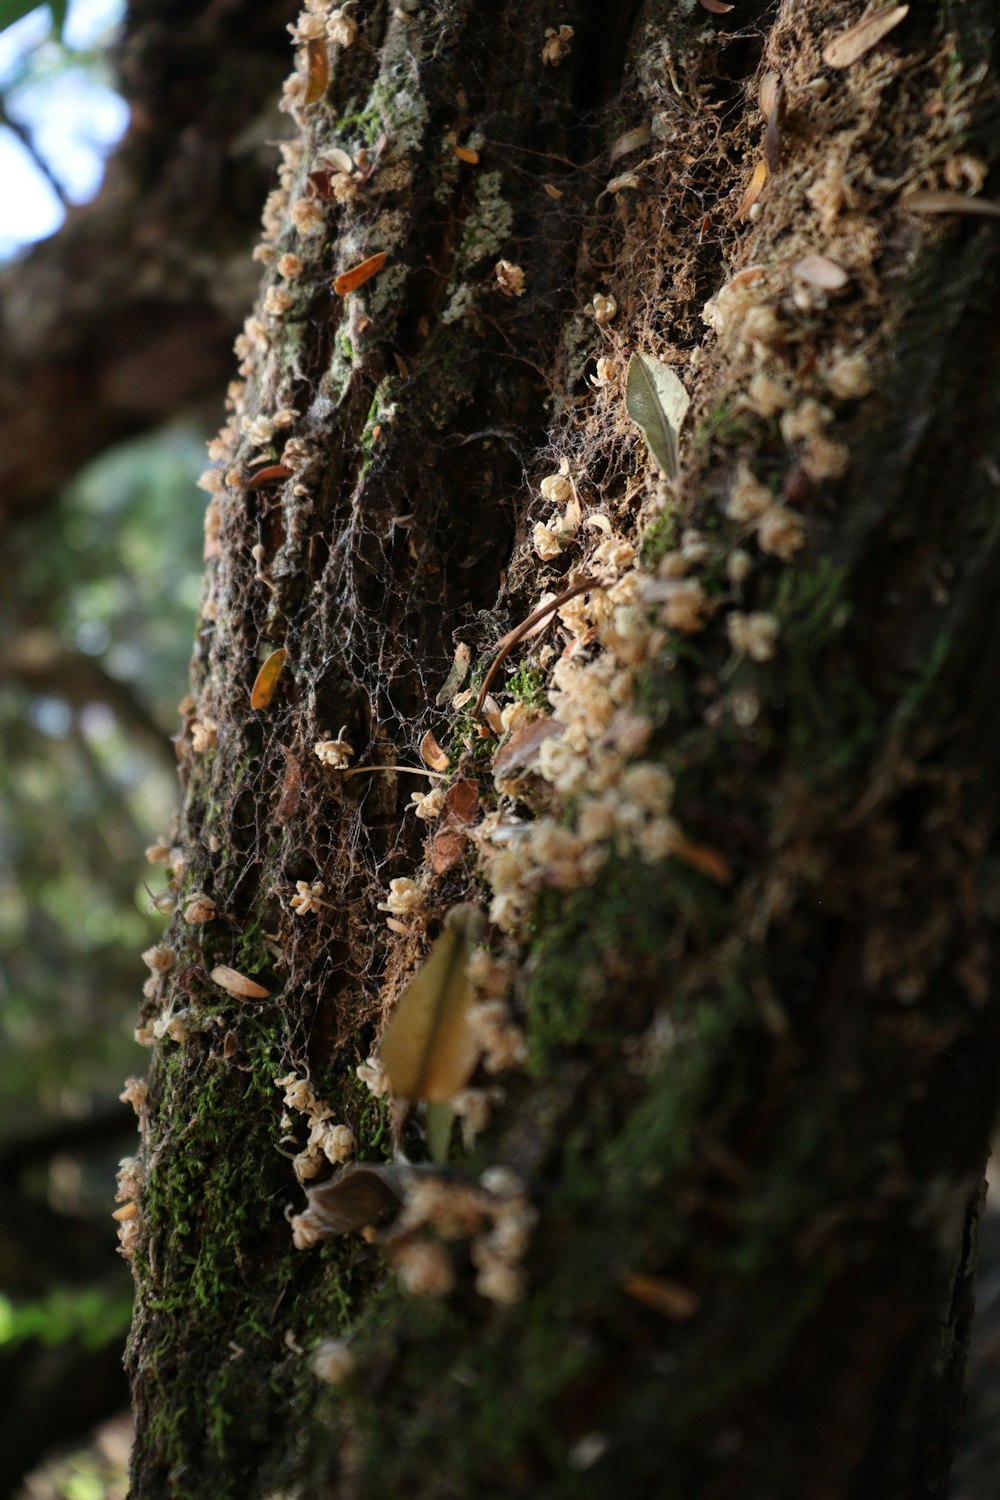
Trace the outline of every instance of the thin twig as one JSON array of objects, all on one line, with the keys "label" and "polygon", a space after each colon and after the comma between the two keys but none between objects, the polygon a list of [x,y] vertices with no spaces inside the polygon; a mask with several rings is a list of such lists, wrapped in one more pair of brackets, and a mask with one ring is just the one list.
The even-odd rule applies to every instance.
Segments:
[{"label": "thin twig", "polygon": [[373,774],[392,772],[399,772],[423,776],[433,779],[447,779],[447,773],[437,773],[426,769],[395,765],[380,765],[376,766],[360,766],[341,771],[343,777],[366,773]]},{"label": "thin twig", "polygon": [[480,718],[485,700],[491,685],[500,667],[510,652],[526,635],[532,627],[574,597],[591,589],[605,587],[593,578],[587,577],[568,588],[551,600],[535,609],[527,618],[501,639],[495,656],[483,680],[471,717],[475,719]]},{"label": "thin twig", "polygon": [[73,205],[67,194],[65,189],[38,149],[28,128],[9,114],[5,99],[0,96],[0,126],[4,126],[11,131],[29,155],[36,169],[45,179],[57,197],[64,211],[69,212]]}]

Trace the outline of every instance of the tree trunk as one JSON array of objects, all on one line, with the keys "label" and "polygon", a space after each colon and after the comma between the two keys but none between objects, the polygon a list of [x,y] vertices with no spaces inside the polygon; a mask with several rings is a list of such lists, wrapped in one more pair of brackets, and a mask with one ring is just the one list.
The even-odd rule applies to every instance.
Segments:
[{"label": "tree trunk", "polygon": [[[266,295],[247,331],[207,522],[209,569],[181,750],[185,799],[173,862],[172,968],[151,990],[144,1036],[155,1041],[128,1239],[139,1284],[130,1360],[138,1423],[135,1497],[552,1495],[844,1500],[944,1495],[958,1414],[984,1162],[997,1101],[997,630],[1000,232],[990,218],[920,213],[907,190],[974,195],[999,148],[994,74],[1000,29],[990,0],[922,6],[846,66],[822,52],[864,9],[858,1],[747,3],[725,16],[672,4],[440,4],[340,17],[326,83],[324,43],[303,44],[284,194],[268,210]],[[295,1177],[318,1182],[352,1129],[357,1161],[427,1160],[423,1110],[389,1104],[368,1054],[450,908],[471,901],[489,917],[472,1020],[483,1052],[445,1168],[404,1181],[395,1218],[296,1250],[316,1226]],[[672,483],[626,413],[625,366],[636,353],[666,361],[693,397]],[[568,598],[509,654],[479,720],[473,697],[507,632],[562,592]],[[414,818],[410,794],[440,785],[392,768],[440,768],[448,757],[440,819]],[[279,647],[288,654],[273,694],[249,698],[260,664]],[[241,999],[210,977],[223,964],[269,992]],[[443,688],[459,644],[472,656],[468,680]],[[334,279],[384,253],[366,282]]]}]

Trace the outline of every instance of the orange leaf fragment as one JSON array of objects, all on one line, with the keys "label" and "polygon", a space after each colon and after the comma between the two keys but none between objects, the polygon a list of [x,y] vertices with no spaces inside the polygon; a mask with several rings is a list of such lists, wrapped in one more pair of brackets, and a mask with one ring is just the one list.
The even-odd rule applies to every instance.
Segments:
[{"label": "orange leaf fragment", "polygon": [[450,760],[448,756],[442,749],[431,731],[427,731],[420,742],[419,753],[425,765],[430,769],[437,772],[444,772],[450,764]]},{"label": "orange leaf fragment", "polygon": [[622,1288],[628,1295],[672,1319],[680,1321],[690,1318],[700,1309],[700,1299],[692,1290],[675,1281],[632,1272],[622,1280]]},{"label": "orange leaf fragment", "polygon": [[285,648],[279,648],[268,656],[256,676],[250,695],[250,705],[253,710],[265,709],[271,702],[288,653]]},{"label": "orange leaf fragment", "polygon": [[563,196],[563,191],[557,188],[552,184],[547,182],[543,182],[543,188],[549,197],[557,200]]},{"label": "orange leaf fragment", "polygon": [[823,61],[830,67],[840,69],[847,68],[857,61],[903,20],[909,11],[909,4],[902,4],[880,14],[868,16],[835,37],[823,50]]},{"label": "orange leaf fragment", "polygon": [[211,980],[236,998],[247,999],[261,999],[270,997],[270,991],[228,966],[219,964],[210,973]]},{"label": "orange leaf fragment", "polygon": [[746,218],[754,204],[758,201],[768,178],[768,169],[766,161],[760,159],[755,167],[749,184],[737,210],[737,217],[741,219]]},{"label": "orange leaf fragment", "polygon": [[287,465],[278,463],[269,465],[259,470],[248,483],[246,487],[248,492],[254,490],[267,483],[291,477],[292,471]]},{"label": "orange leaf fragment", "polygon": [[458,159],[469,164],[477,164],[479,161],[479,155],[478,151],[468,148],[456,145],[454,148],[455,154]]},{"label": "orange leaf fragment", "polygon": [[457,866],[461,861],[468,842],[468,834],[461,828],[446,828],[438,832],[434,837],[431,848],[431,864],[435,873],[444,874]]},{"label": "orange leaf fragment", "polygon": [[337,276],[333,284],[334,291],[339,295],[346,295],[357,289],[380,271],[385,264],[387,257],[386,252],[379,252]]},{"label": "orange leaf fragment", "polygon": [[729,885],[733,879],[732,871],[724,856],[717,850],[711,846],[695,842],[686,838],[681,838],[671,849],[671,853],[701,873],[706,875],[721,885]]},{"label": "orange leaf fragment", "polygon": [[734,9],[734,5],[729,3],[724,3],[724,0],[700,0],[700,3],[705,10],[715,14],[724,14],[730,12]]},{"label": "orange leaf fragment", "polygon": [[329,55],[325,38],[309,39],[306,44],[307,68],[307,80],[303,103],[307,105],[317,102],[326,91],[330,78]]}]

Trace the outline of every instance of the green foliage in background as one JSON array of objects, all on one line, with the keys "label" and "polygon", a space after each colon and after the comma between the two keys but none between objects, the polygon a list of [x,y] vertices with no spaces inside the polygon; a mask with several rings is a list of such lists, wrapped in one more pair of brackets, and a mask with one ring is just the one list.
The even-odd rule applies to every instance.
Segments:
[{"label": "green foliage in background", "polygon": [[203,498],[193,485],[204,455],[198,434],[178,430],[116,450],[91,467],[52,511],[7,536],[6,582],[0,594],[0,632],[6,642],[6,661],[0,660],[0,821],[0,1141],[56,1116],[82,1116],[117,1096],[123,1076],[143,1065],[130,1035],[145,971],[139,955],[163,927],[141,885],[152,876],[142,849],[168,828],[177,795],[168,737],[176,728],[176,704],[186,690],[187,659],[199,584]]}]

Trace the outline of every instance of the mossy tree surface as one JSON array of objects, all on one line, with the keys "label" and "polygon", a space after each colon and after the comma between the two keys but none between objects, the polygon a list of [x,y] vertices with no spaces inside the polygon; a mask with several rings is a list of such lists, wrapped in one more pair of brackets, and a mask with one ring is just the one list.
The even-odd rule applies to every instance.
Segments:
[{"label": "mossy tree surface", "polygon": [[[248,338],[244,423],[293,409],[297,472],[252,486],[255,460],[280,461],[285,433],[245,438],[217,499],[191,712],[182,735],[181,913],[206,892],[215,919],[171,927],[177,958],[149,1018],[168,1007],[183,1023],[156,1043],[144,1110],[136,1310],[130,1355],[138,1418],[135,1497],[576,1495],[943,1496],[961,1388],[976,1210],[997,1095],[1000,1013],[996,1003],[996,613],[1000,236],[992,223],[964,217],[935,228],[899,207],[901,186],[933,187],[996,153],[998,26],[990,0],[924,7],[852,74],[823,68],[823,45],[862,11],[853,1],[743,6],[739,28],[684,4],[528,4],[370,6],[321,99],[305,108],[296,199],[323,150],[369,151],[370,177],[312,235],[279,239],[304,262],[287,305]],[[498,640],[581,565],[608,525],[631,540],[652,575],[693,527],[707,604],[703,631],[668,630],[635,674],[635,707],[652,727],[645,757],[670,770],[686,842],[655,863],[619,846],[581,889],[539,888],[523,931],[490,936],[518,958],[514,1002],[529,1048],[488,1130],[450,1165],[464,1177],[501,1163],[521,1175],[539,1212],[522,1300],[499,1307],[477,1294],[459,1246],[457,1287],[442,1299],[405,1296],[378,1247],[356,1235],[293,1251],[284,1209],[302,1198],[283,1154],[279,1077],[297,1068],[354,1132],[361,1160],[392,1153],[390,1111],[354,1075],[421,950],[421,933],[389,931],[378,908],[392,877],[419,877],[427,925],[482,888],[472,856],[437,874],[399,772],[341,777],[312,753],[342,731],[356,767],[412,765],[428,728],[491,802],[491,743],[437,695],[462,640],[480,677]],[[677,497],[665,497],[600,354],[622,365],[637,347],[668,357],[695,396]],[[742,400],[757,359],[782,388],[811,391],[849,350],[865,354],[875,387],[852,405],[833,391],[823,444]],[[809,540],[785,559],[755,545],[725,502],[742,463],[796,507]],[[538,481],[565,457],[596,525],[543,567],[531,545]],[[735,272],[761,265],[778,322],[755,341],[705,340],[701,307]],[[755,80],[769,68],[787,77],[790,105],[760,218],[738,210],[763,134]],[[859,254],[843,296],[794,296],[789,261],[806,250]],[[723,622],[736,606],[778,619],[775,652],[733,654]],[[509,695],[539,709],[548,684],[535,639],[511,663]],[[307,1355],[330,1337],[350,1337],[355,1370],[340,1386],[318,1382]],[[261,661],[280,645],[289,657],[271,705],[253,712],[248,694]],[[231,1000],[208,977],[222,963],[265,985],[267,1000]],[[356,294],[332,295],[332,278],[384,249],[386,267]],[[323,882],[325,907],[302,918],[288,909],[297,881]],[[541,61],[547,26],[572,25],[572,50],[552,68]],[[524,296],[505,296],[493,272],[500,257],[524,269]],[[599,290],[617,298],[618,317],[600,328],[581,310]],[[647,123],[650,131],[619,160],[612,144]],[[728,560],[737,545],[754,553],[737,585]],[[522,817],[549,794],[526,789]]]}]

